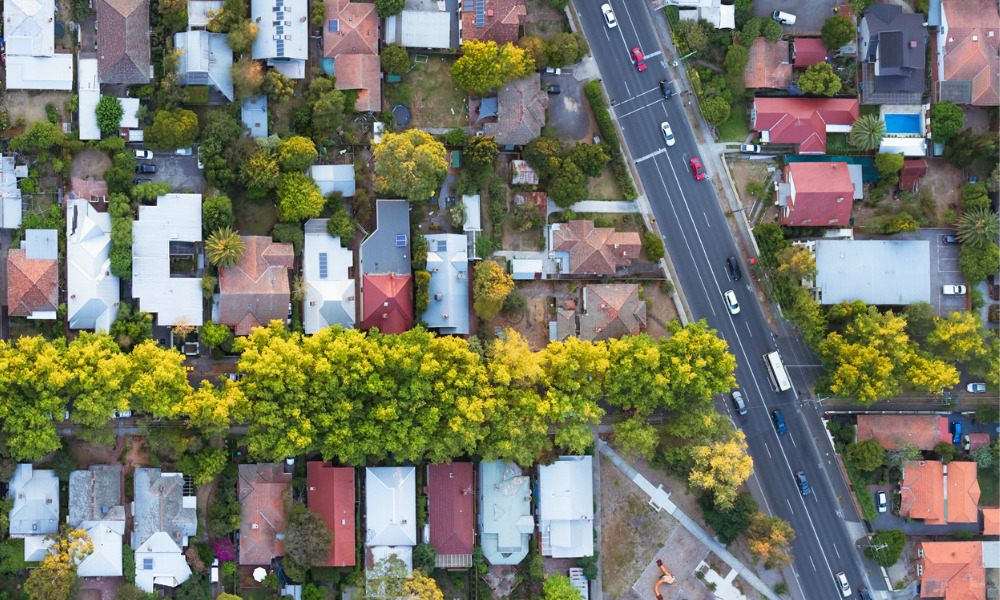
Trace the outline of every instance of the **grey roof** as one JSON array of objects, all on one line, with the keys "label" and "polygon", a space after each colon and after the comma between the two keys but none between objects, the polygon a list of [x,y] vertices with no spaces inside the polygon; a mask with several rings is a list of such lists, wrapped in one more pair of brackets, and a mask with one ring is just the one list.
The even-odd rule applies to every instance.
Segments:
[{"label": "grey roof", "polygon": [[79,527],[86,521],[125,521],[125,511],[122,502],[122,467],[118,465],[92,465],[88,471],[75,471],[70,474],[69,487],[69,517],[68,524],[72,527]]},{"label": "grey roof", "polygon": [[529,540],[534,531],[534,520],[531,514],[531,493],[530,478],[521,474],[521,469],[516,463],[480,462],[480,505],[479,510],[480,542],[485,558],[493,565],[516,565],[528,554]]},{"label": "grey roof", "polygon": [[411,466],[402,467],[366,467],[366,546],[413,546],[417,545],[416,528],[416,495],[415,468]]},{"label": "grey roof", "polygon": [[21,224],[22,212],[22,199],[20,189],[17,185],[17,177],[15,173],[15,160],[13,156],[4,156],[0,153],[0,204],[0,228],[11,229],[19,228]]},{"label": "grey roof", "polygon": [[138,551],[151,537],[160,532],[166,533],[179,549],[187,545],[188,538],[195,535],[197,531],[196,506],[195,497],[184,495],[184,481],[182,473],[163,473],[157,468],[137,468],[134,472],[134,494],[133,511],[134,527],[131,538],[132,547]]},{"label": "grey roof", "polygon": [[9,514],[9,536],[17,538],[32,536],[42,536],[58,532],[59,523],[59,482],[53,470],[35,470],[31,464],[18,464],[9,487],[9,495],[13,500],[13,506]]},{"label": "grey roof", "polygon": [[25,240],[23,246],[26,258],[30,260],[58,260],[58,253],[57,230],[49,229],[42,230],[36,229],[28,229],[25,233]]},{"label": "grey roof", "polygon": [[410,253],[410,237],[409,204],[404,200],[387,200],[379,199],[377,203],[377,229],[362,243],[360,252],[362,275],[381,275],[390,274],[407,275],[411,274]]},{"label": "grey roof", "polygon": [[509,81],[499,92],[497,122],[483,124],[483,130],[487,136],[493,136],[498,145],[524,145],[539,136],[541,129],[545,124],[545,112],[548,105],[548,93],[541,89],[540,74],[536,72],[523,79]]},{"label": "grey roof", "polygon": [[437,328],[441,334],[465,335],[469,333],[469,265],[467,249],[467,236],[458,234],[435,234],[427,236],[428,245],[427,268],[431,275],[429,285],[429,306],[422,317],[430,328]]},{"label": "grey roof", "polygon": [[111,324],[117,317],[120,299],[120,278],[110,274],[110,242],[111,220],[109,214],[95,210],[88,200],[81,198],[73,198],[68,201],[67,212],[67,293],[68,320],[70,329],[88,329],[109,331]]},{"label": "grey roof", "polygon": [[442,11],[404,10],[398,15],[392,16],[385,19],[385,32],[384,37],[386,44],[396,43],[404,47],[445,49],[451,46],[450,42],[452,14]]},{"label": "grey roof", "polygon": [[241,110],[241,118],[244,125],[247,128],[249,136],[255,138],[265,138],[268,136],[267,101],[267,96],[250,97],[243,102]]},{"label": "grey roof", "polygon": [[99,61],[98,66],[101,84],[144,84],[149,82],[153,75],[151,62],[149,13],[150,5],[148,0],[96,0],[95,5],[97,16],[97,49]]},{"label": "grey roof", "polygon": [[901,305],[930,301],[930,265],[929,242],[924,240],[824,240],[816,240],[815,251],[817,273],[816,286],[820,291],[822,304],[836,304],[847,301],[860,300],[872,305]]},{"label": "grey roof", "polygon": [[354,265],[354,255],[350,249],[342,247],[339,237],[331,237],[327,231],[328,219],[311,219],[305,223],[305,236],[303,258],[303,275],[306,288],[305,307],[302,315],[305,334],[313,334],[327,327],[338,325],[348,329],[354,328],[356,317],[356,280],[349,274]]},{"label": "grey roof", "polygon": [[474,231],[482,231],[481,220],[480,194],[475,195],[462,195],[462,201],[465,207],[466,218],[462,229],[467,232]]},{"label": "grey roof", "polygon": [[575,558],[593,555],[593,525],[594,513],[592,456],[562,456],[555,464],[539,466],[539,478],[540,530],[542,539],[540,550],[543,555],[558,558]]},{"label": "grey roof", "polygon": [[904,13],[899,5],[881,4],[870,7],[866,12],[859,27],[859,53],[863,60],[874,67],[869,76],[873,80],[865,86],[866,98],[875,98],[870,94],[898,92],[922,93],[925,89],[926,48],[928,37],[922,14]]},{"label": "grey roof", "polygon": [[226,35],[213,33],[202,30],[191,30],[176,33],[174,37],[175,48],[183,51],[178,62],[178,71],[181,83],[185,85],[211,85],[221,92],[228,100],[233,101],[233,85],[230,73],[233,61],[233,54],[228,44]]},{"label": "grey roof", "polygon": [[336,191],[342,192],[343,197],[353,197],[355,193],[355,173],[353,164],[345,165],[312,165],[306,173],[317,183],[323,196],[327,196]]},{"label": "grey roof", "polygon": [[973,82],[970,80],[957,80],[951,81],[942,79],[939,83],[939,101],[948,101],[957,104],[971,104],[973,100]]},{"label": "grey roof", "polygon": [[479,117],[480,119],[497,116],[497,99],[496,95],[491,97],[483,97],[481,103],[479,113]]}]

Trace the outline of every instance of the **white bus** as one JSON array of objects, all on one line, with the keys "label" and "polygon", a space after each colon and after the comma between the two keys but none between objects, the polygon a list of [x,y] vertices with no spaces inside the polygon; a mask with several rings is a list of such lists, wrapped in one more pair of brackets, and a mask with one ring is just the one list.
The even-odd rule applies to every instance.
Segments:
[{"label": "white bus", "polygon": [[774,390],[780,392],[790,390],[791,384],[788,375],[777,351],[774,351],[763,355],[763,359],[768,372],[771,385]]}]

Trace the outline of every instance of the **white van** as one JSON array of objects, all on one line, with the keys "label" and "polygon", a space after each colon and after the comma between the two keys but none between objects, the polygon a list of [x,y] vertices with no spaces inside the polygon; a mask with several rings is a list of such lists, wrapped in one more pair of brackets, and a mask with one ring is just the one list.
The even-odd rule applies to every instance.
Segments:
[{"label": "white van", "polygon": [[772,15],[773,19],[778,22],[787,25],[794,25],[796,21],[796,17],[795,15],[778,10],[775,10]]}]

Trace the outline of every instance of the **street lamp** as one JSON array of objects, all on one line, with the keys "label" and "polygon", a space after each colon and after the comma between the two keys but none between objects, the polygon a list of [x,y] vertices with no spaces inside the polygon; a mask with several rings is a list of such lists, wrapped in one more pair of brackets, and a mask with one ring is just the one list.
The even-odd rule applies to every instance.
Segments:
[{"label": "street lamp", "polygon": [[673,67],[677,67],[679,66],[679,62],[684,60],[689,57],[697,53],[697,51],[692,51],[686,55],[677,59],[671,62]]}]

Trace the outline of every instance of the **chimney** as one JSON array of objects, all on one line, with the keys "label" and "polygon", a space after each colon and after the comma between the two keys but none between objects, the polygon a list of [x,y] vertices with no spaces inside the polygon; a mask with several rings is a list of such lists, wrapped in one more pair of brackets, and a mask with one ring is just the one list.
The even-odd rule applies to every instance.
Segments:
[{"label": "chimney", "polygon": [[315,301],[311,301],[310,304],[310,306],[314,306],[316,305]]},{"label": "chimney", "polygon": [[443,294],[441,293],[436,293],[435,296],[435,300],[442,300],[443,296]]},{"label": "chimney", "polygon": [[915,40],[911,40],[910,42],[910,46],[911,48],[915,48],[917,47],[917,43]]}]

